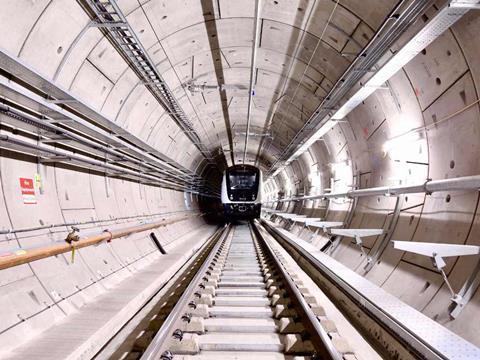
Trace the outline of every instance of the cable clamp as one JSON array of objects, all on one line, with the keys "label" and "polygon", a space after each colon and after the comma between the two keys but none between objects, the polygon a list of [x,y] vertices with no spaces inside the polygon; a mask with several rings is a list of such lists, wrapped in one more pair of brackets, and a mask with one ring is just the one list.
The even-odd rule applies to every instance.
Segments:
[{"label": "cable clamp", "polygon": [[105,233],[108,233],[109,234],[109,238],[107,239],[106,240],[107,243],[110,243],[112,240],[113,239],[113,235],[110,230],[106,229],[102,231]]}]

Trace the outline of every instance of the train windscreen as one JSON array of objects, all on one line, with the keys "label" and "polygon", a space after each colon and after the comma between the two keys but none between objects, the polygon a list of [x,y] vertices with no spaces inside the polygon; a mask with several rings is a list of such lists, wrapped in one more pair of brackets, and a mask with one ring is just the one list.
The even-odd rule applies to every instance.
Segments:
[{"label": "train windscreen", "polygon": [[257,174],[250,172],[246,172],[237,171],[229,173],[229,179],[230,189],[235,190],[240,190],[251,189],[255,187],[257,179]]}]

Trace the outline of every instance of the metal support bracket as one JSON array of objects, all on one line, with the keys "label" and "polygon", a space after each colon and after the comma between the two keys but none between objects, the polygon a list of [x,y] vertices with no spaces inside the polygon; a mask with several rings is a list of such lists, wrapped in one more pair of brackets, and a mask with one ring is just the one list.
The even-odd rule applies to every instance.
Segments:
[{"label": "metal support bracket", "polygon": [[[452,257],[472,255],[480,255],[480,246],[434,243],[415,242],[405,241],[393,241],[394,247],[396,249],[402,250],[430,257],[434,266],[441,274],[452,296],[451,300],[455,305],[450,305],[454,307],[450,313],[455,319],[471,297],[480,280],[477,279],[478,271],[480,264],[480,258],[477,264],[475,276],[468,279],[459,293],[455,293],[444,270],[446,264],[444,258],[447,257]],[[463,299],[462,294],[468,294],[468,299]]]},{"label": "metal support bracket", "polygon": [[449,309],[450,316],[455,319],[457,318],[465,306],[473,296],[478,288],[480,284],[480,257],[474,269],[467,280],[464,284],[459,292],[457,297],[453,299]]},{"label": "metal support bracket", "polygon": [[[354,197],[351,201],[347,214],[344,221],[345,227],[349,227],[353,219],[353,216],[355,212],[356,208],[358,204],[358,198]],[[327,246],[324,251],[331,255],[338,247],[341,242],[342,238],[341,236],[336,236],[330,240],[330,245]],[[361,173],[358,169],[355,175],[354,175],[352,180],[354,184],[354,189],[358,189],[360,187],[361,179]],[[329,202],[327,209],[327,215],[329,208],[330,204]],[[331,189],[323,189],[326,191],[331,191]]]},{"label": "metal support bracket", "polygon": [[312,243],[310,242],[314,242],[313,241],[318,234],[320,229],[321,228],[316,228],[316,229],[311,235],[308,241],[308,242]]},{"label": "metal support bracket", "polygon": [[344,225],[344,223],[343,222],[323,221],[306,221],[306,226],[310,227],[321,228],[325,234],[327,232],[332,228],[335,227],[340,227]]},{"label": "metal support bracket", "polygon": [[330,232],[334,235],[340,235],[340,236],[353,238],[355,239],[355,243],[360,249],[362,253],[367,259],[367,263],[371,263],[371,259],[368,255],[363,246],[363,237],[376,236],[380,235],[384,233],[384,229],[331,229]]},{"label": "metal support bracket", "polygon": [[399,196],[396,201],[394,210],[390,221],[387,228],[384,232],[383,237],[376,247],[371,249],[372,254],[367,262],[364,267],[365,273],[369,272],[377,262],[387,247],[392,238],[395,229],[397,224],[400,217],[401,210],[403,206],[404,202],[404,196]]}]

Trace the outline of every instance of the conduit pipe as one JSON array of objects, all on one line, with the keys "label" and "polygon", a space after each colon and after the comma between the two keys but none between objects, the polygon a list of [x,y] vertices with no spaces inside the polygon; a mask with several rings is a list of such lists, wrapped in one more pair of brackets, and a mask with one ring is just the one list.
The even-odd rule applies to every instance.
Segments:
[{"label": "conduit pipe", "polygon": [[200,193],[194,189],[190,189],[186,186],[183,186],[166,179],[132,170],[119,166],[110,164],[81,155],[45,146],[35,144],[7,135],[0,135],[0,148],[3,148],[20,152],[43,158],[47,160],[51,158],[56,162],[73,164],[74,165],[103,172],[104,171],[110,171],[114,174],[130,179],[136,180],[143,179],[150,181],[146,183],[152,183],[162,187],[195,194],[199,194],[206,197],[218,197],[218,195],[214,196],[206,193]]},{"label": "conduit pipe", "polygon": [[110,231],[106,230],[98,235],[86,237],[71,243],[65,243],[48,246],[30,250],[17,250],[14,254],[9,254],[0,258],[0,270],[6,269],[38,260],[68,252],[100,243],[104,241],[110,242],[111,240],[146,231],[171,224],[195,217],[201,216],[204,214],[197,214],[193,215],[189,215],[166,220],[166,219],[151,223],[125,228],[115,231]]},{"label": "conduit pipe", "polygon": [[295,201],[336,198],[351,198],[371,196],[394,196],[412,193],[423,193],[430,194],[434,192],[444,191],[467,190],[480,190],[480,175],[473,175],[475,176],[470,176],[439,180],[429,180],[422,184],[414,185],[393,186],[391,187],[385,186],[354,190],[350,190],[346,192],[336,193],[326,193],[315,195],[299,197],[295,197],[286,199],[279,199],[267,202],[267,203]]},{"label": "conduit pipe", "polygon": [[[154,166],[144,161],[139,160],[128,154],[123,153],[115,149],[114,147],[102,145],[102,142],[98,140],[96,141],[91,140],[87,137],[81,136],[73,132],[56,125],[53,123],[49,123],[24,112],[6,105],[0,102],[0,112],[16,120],[28,125],[50,132],[50,135],[42,135],[47,141],[49,136],[64,136],[66,139],[59,139],[55,140],[65,146],[65,141],[73,141],[91,150],[93,155],[99,156],[100,152],[102,156],[112,155],[112,157],[117,158],[121,161],[130,162],[137,166],[146,167],[150,170],[169,176],[172,178],[185,182],[185,175],[179,175],[158,166]],[[136,171],[140,171],[142,169],[136,168],[132,168]],[[85,151],[84,147],[79,150]],[[113,161],[112,159],[108,159],[109,161]]]},{"label": "conduit pipe", "polygon": [[137,219],[144,218],[157,217],[163,215],[169,215],[177,213],[191,212],[195,210],[178,210],[176,211],[164,212],[158,213],[154,213],[146,215],[128,216],[111,218],[107,219],[101,219],[85,221],[53,224],[32,227],[20,228],[16,229],[10,228],[11,229],[0,230],[0,235],[27,232],[40,230],[47,229],[53,229],[61,227],[77,226],[81,225],[94,224],[98,224],[108,222],[113,222],[121,220],[126,220]]}]

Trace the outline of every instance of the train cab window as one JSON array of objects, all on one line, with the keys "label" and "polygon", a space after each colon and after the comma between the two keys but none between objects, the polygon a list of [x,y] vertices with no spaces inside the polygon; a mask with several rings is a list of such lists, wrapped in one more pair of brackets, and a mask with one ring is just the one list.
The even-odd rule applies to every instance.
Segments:
[{"label": "train cab window", "polygon": [[230,188],[233,190],[237,190],[250,189],[254,187],[256,183],[256,179],[257,175],[249,172],[248,173],[242,172],[233,172],[229,174],[229,178]]}]

